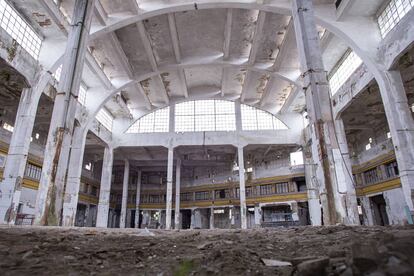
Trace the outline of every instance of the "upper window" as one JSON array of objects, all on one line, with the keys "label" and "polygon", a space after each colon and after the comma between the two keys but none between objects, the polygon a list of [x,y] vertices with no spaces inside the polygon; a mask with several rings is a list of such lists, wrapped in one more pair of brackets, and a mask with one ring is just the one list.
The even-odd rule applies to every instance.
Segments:
[{"label": "upper window", "polygon": [[396,26],[399,22],[414,6],[414,0],[391,0],[385,8],[378,17],[378,23],[381,34],[383,38]]},{"label": "upper window", "polygon": [[241,108],[242,130],[269,130],[288,129],[286,125],[277,118],[270,113],[267,112],[254,107],[242,104]]},{"label": "upper window", "polygon": [[176,104],[175,109],[175,132],[222,131],[232,131],[236,130],[235,113],[235,106],[234,102],[219,100],[200,100],[196,101],[190,101]]},{"label": "upper window", "polygon": [[22,48],[26,50],[33,58],[37,60],[39,55],[42,41],[40,37],[26,21],[4,0],[0,0],[0,26],[14,39],[20,44]]},{"label": "upper window", "polygon": [[102,107],[96,116],[96,119],[106,128],[110,131],[112,131],[113,120],[113,116],[112,115],[109,111]]},{"label": "upper window", "polygon": [[78,100],[81,105],[85,105],[86,104],[86,100],[87,88],[82,82],[80,85],[78,96]]},{"label": "upper window", "polygon": [[333,96],[339,89],[349,78],[352,74],[362,63],[362,59],[352,51],[347,51],[338,64],[334,70],[330,73],[329,83],[331,90]]},{"label": "upper window", "polygon": [[130,127],[127,131],[127,133],[142,133],[165,132],[169,132],[169,107],[165,107],[167,108],[160,109],[154,112],[148,114],[144,116],[139,119],[132,125]]},{"label": "upper window", "polygon": [[62,72],[63,64],[61,64],[52,75],[56,80],[58,82],[60,82],[61,74]]},{"label": "upper window", "polygon": [[[213,131],[236,131],[236,120],[235,103],[231,101],[221,100],[198,100],[183,102],[175,105],[174,124],[175,122],[175,132],[190,132]],[[287,126],[272,114],[250,106],[245,105],[241,105],[242,130],[269,130],[288,129]],[[168,132],[170,124],[170,108],[166,107],[143,116],[130,126],[126,133],[143,133]]]}]

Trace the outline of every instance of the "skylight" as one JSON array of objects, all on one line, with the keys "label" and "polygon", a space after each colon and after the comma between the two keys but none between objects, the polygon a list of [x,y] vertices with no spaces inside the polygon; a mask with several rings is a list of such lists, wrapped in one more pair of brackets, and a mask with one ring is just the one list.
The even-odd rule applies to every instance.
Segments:
[{"label": "skylight", "polygon": [[96,116],[96,119],[106,128],[110,131],[112,131],[113,119],[113,117],[109,111],[104,108],[100,109],[100,110]]},{"label": "skylight", "polygon": [[362,59],[352,51],[347,51],[338,64],[334,70],[330,75],[329,82],[331,90],[331,94],[334,95],[339,89],[349,78],[353,73],[362,63]]},{"label": "skylight", "polygon": [[399,22],[414,6],[414,0],[391,0],[389,3],[377,18],[378,24],[382,37],[384,38]]},{"label": "skylight", "polygon": [[12,38],[16,40],[19,45],[25,50],[37,61],[39,55],[42,42],[40,37],[26,21],[17,13],[15,9],[11,6],[4,0],[0,0],[0,24],[1,28],[5,30]]},{"label": "skylight", "polygon": [[236,131],[235,114],[235,106],[234,102],[219,100],[199,100],[197,101],[190,101],[176,104],[175,109],[175,132],[181,132],[220,131]]},{"label": "skylight", "polygon": [[160,109],[154,112],[148,114],[142,117],[135,122],[127,131],[127,133],[146,133],[165,132],[169,132],[169,107],[165,107],[167,108]]},{"label": "skylight", "polygon": [[241,104],[241,108],[242,130],[273,130],[288,129],[286,125],[277,118],[270,113],[256,108],[251,106]]}]

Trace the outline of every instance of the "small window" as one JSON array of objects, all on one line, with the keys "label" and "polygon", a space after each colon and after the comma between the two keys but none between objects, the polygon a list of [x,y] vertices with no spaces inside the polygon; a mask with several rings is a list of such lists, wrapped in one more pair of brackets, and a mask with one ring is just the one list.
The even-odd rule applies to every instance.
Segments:
[{"label": "small window", "polygon": [[332,95],[334,95],[345,82],[350,78],[353,73],[362,63],[362,59],[352,51],[348,50],[340,60],[334,70],[330,74],[329,79],[329,83]]},{"label": "small window", "polygon": [[113,120],[113,116],[112,115],[109,111],[104,108],[100,109],[100,110],[96,116],[96,119],[106,128],[110,131],[112,131]]},{"label": "small window", "polygon": [[371,149],[371,143],[368,143],[365,147],[366,152],[367,151]]},{"label": "small window", "polygon": [[301,151],[297,152],[290,153],[290,158],[291,166],[303,165],[304,163],[303,156],[303,152]]},{"label": "small window", "polygon": [[13,132],[14,131],[14,127],[13,126],[8,124],[9,123],[4,123],[3,126],[4,129],[10,132]]},{"label": "small window", "polygon": [[90,161],[89,163],[85,164],[85,169],[89,171],[91,171],[92,167],[92,165]]},{"label": "small window", "polygon": [[377,20],[380,31],[383,38],[387,35],[414,6],[414,0],[391,0],[385,8],[378,17]]},{"label": "small window", "polygon": [[388,131],[386,137],[387,135],[387,139],[391,139],[391,133],[389,132]]}]

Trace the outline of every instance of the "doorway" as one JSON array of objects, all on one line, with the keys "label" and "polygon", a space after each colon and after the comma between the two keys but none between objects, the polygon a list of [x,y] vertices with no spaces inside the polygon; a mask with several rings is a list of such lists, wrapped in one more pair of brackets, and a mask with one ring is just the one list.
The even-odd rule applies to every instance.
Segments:
[{"label": "doorway", "polygon": [[381,194],[382,195],[378,195],[371,197],[370,198],[370,203],[372,208],[374,224],[377,225],[389,225],[388,214],[387,216],[386,209],[386,202],[383,195]]}]

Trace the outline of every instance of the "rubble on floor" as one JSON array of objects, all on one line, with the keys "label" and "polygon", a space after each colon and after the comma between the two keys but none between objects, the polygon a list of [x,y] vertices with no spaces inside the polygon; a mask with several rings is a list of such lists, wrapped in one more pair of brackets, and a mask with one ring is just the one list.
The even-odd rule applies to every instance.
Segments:
[{"label": "rubble on floor", "polygon": [[363,227],[333,226],[331,227],[298,227],[274,229],[238,230],[195,230],[173,231],[129,229],[66,228],[46,227],[0,227],[0,275],[193,275],[378,275],[414,275],[414,226],[380,227]]}]

